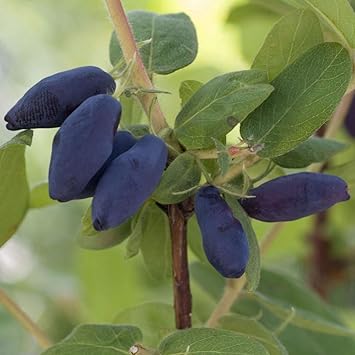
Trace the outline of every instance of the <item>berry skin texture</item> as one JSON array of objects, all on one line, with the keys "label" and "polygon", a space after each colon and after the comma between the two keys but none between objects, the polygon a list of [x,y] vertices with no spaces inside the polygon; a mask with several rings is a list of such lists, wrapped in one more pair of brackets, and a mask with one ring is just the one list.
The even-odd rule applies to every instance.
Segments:
[{"label": "berry skin texture", "polygon": [[51,198],[63,202],[79,198],[90,181],[110,157],[113,149],[114,136],[118,125],[121,113],[121,105],[117,100],[108,95],[97,95],[88,99],[73,112],[66,120],[58,131],[53,140],[52,153],[49,171],[49,193]]},{"label": "berry skin texture", "polygon": [[347,190],[347,185],[345,181],[336,176],[318,173],[311,173],[303,172],[280,177],[265,183],[256,188],[250,190],[248,195],[256,197],[240,200],[242,206],[249,216],[255,219],[268,222],[291,221],[324,211],[339,202],[348,200],[350,197]]},{"label": "berry skin texture", "polygon": [[116,85],[112,77],[107,73],[97,67],[91,66],[85,66],[58,73],[43,79],[27,91],[24,95],[5,116],[6,125],[7,129],[12,130],[35,128],[44,128],[59,127],[70,114],[83,102],[90,97],[99,94],[111,94],[115,91]]},{"label": "berry skin texture", "polygon": [[111,154],[104,164],[100,169],[90,181],[83,191],[78,197],[80,199],[91,197],[95,196],[94,195],[97,184],[104,172],[113,160],[120,155],[125,152],[129,150],[137,141],[133,135],[127,131],[118,131],[115,135],[113,145],[113,149]]},{"label": "berry skin texture", "polygon": [[96,230],[100,231],[116,227],[135,214],[143,204],[151,195],[159,183],[166,164],[168,153],[165,143],[159,138],[153,135],[148,134],[142,138],[129,150],[113,160],[100,179],[95,192],[92,205],[92,215],[93,225]]},{"label": "berry skin texture", "polygon": [[203,246],[207,258],[214,268],[223,276],[227,278],[239,278],[244,274],[249,258],[249,250],[247,238],[241,224],[233,215],[231,210],[228,205],[220,195],[218,190],[212,186],[206,186],[199,189],[195,197],[195,212],[202,236]]}]

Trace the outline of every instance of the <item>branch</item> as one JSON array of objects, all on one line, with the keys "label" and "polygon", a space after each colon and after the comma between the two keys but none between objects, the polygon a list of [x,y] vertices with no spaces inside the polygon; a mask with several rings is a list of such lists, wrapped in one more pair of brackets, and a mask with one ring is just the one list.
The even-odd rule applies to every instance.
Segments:
[{"label": "branch", "polygon": [[10,297],[6,294],[4,290],[0,289],[0,302],[17,321],[35,338],[40,346],[44,349],[49,347],[53,344],[49,339],[43,332],[30,318]]},{"label": "branch", "polygon": [[226,279],[226,283],[223,295],[206,323],[206,327],[216,327],[220,318],[225,315],[228,314],[232,306],[244,287],[246,283],[246,278],[244,274],[241,278],[237,279]]},{"label": "branch", "polygon": [[192,297],[190,289],[189,278],[188,258],[187,253],[187,219],[180,205],[175,204],[168,206],[168,213],[171,231],[172,253],[173,264],[174,294],[174,303],[176,327],[178,329],[191,328]]},{"label": "branch", "polygon": [[[106,0],[107,7],[115,29],[116,34],[120,44],[126,64],[133,63],[132,74],[132,79],[133,85],[139,88],[154,90],[154,87],[145,68],[134,38],[132,31],[120,0]],[[157,97],[155,93],[145,93],[138,95],[140,101],[144,110],[151,122],[151,125],[154,133],[158,133],[163,129],[168,127],[166,120],[158,102]]]}]

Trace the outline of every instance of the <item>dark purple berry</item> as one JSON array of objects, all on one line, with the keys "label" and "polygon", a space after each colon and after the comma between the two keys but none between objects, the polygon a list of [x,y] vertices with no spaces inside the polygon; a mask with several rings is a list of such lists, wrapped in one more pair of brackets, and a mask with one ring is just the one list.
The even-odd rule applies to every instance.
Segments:
[{"label": "dark purple berry", "polygon": [[117,100],[108,95],[97,95],[88,99],[79,106],[65,121],[55,136],[53,142],[52,153],[49,171],[49,191],[51,198],[64,202],[74,199],[81,198],[82,193],[90,181],[105,163],[112,153],[114,137],[120,117],[121,111],[121,105]]},{"label": "dark purple berry", "polygon": [[137,141],[133,135],[127,131],[118,131],[114,137],[113,148],[111,155],[100,169],[90,181],[78,198],[84,198],[91,197],[94,195],[96,187],[102,175],[107,168],[114,159],[123,153],[129,150]]},{"label": "dark purple berry", "polygon": [[249,251],[247,238],[241,224],[233,215],[231,210],[228,205],[220,195],[219,191],[215,187],[207,186],[199,189],[195,197],[195,212],[202,236],[203,246],[208,260],[219,273],[226,278],[238,278],[244,274],[249,258]]},{"label": "dark purple berry", "polygon": [[353,137],[355,137],[355,96],[352,100],[351,104],[346,116],[344,123],[346,129],[349,134]]},{"label": "dark purple berry", "polygon": [[147,135],[142,138],[129,150],[113,160],[100,179],[96,188],[92,206],[92,218],[94,228],[99,231],[115,227],[119,225],[130,217],[134,215],[153,192],[159,183],[166,164],[168,152],[165,143],[158,137],[151,135]]},{"label": "dark purple berry", "polygon": [[5,116],[6,126],[9,130],[13,130],[33,128],[42,128],[59,127],[70,114],[83,102],[89,97],[100,94],[111,94],[115,91],[116,85],[113,79],[110,75],[99,68],[92,66],[86,66],[73,69],[55,74],[40,81],[27,91],[24,95]]},{"label": "dark purple berry", "polygon": [[310,173],[304,172],[280,177],[267,182],[249,191],[248,195],[256,197],[240,200],[241,204],[250,217],[267,222],[289,221],[294,220],[324,211],[339,202],[350,199],[347,189],[347,185],[345,181],[336,176],[318,173]]}]

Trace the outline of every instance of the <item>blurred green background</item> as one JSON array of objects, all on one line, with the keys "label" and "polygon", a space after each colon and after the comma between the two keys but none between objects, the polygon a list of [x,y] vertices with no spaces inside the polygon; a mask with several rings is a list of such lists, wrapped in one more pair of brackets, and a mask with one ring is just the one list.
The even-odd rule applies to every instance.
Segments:
[{"label": "blurred green background", "polygon": [[[139,256],[129,260],[124,259],[124,250],[122,246],[103,251],[91,251],[80,249],[76,242],[81,216],[90,201],[82,201],[56,205],[38,210],[30,210],[18,232],[0,251],[0,284],[50,335],[55,340],[59,340],[69,332],[75,324],[82,322],[111,322],[119,311],[143,302],[156,301],[172,302],[171,284],[169,280],[162,284],[150,279]],[[57,2],[45,0],[0,0],[0,117],[4,116],[7,111],[28,88],[42,78],[56,72],[83,65],[96,65],[109,71],[108,44],[112,28],[102,0],[62,0]],[[244,1],[218,0],[189,0],[151,1],[125,0],[126,9],[143,9],[163,13],[184,11],[190,16],[196,27],[199,43],[199,53],[195,62],[189,67],[168,76],[157,78],[156,87],[172,92],[173,95],[161,95],[161,104],[171,122],[179,109],[178,88],[182,80],[193,79],[205,82],[219,73],[249,68],[252,59],[278,15],[271,12],[266,15],[243,8],[232,15],[228,24],[227,19],[233,6]],[[340,280],[336,279],[329,297],[334,304],[351,307],[355,294],[351,272],[355,241],[355,222],[352,216],[355,205],[353,200],[331,210],[331,226],[327,232],[334,240],[334,253],[340,258],[345,258],[350,265]],[[313,219],[309,218],[288,224],[265,259],[265,263],[286,270],[295,275],[307,279],[307,265],[309,257],[309,240]],[[39,350],[31,337],[0,308],[0,355],[23,355],[38,354]],[[46,180],[51,149],[51,141],[56,129],[35,131],[32,147],[27,150],[27,171],[31,186]],[[12,135],[0,121],[0,144],[7,141]],[[255,225],[258,236],[262,236],[271,226],[259,223]],[[202,291],[195,288],[196,293],[195,302],[197,307],[203,305]],[[348,159],[355,152],[351,148],[340,160]],[[229,137],[235,140],[237,132],[233,132]],[[348,140],[343,131],[340,138]],[[347,312],[347,318],[352,321],[351,313]]]}]

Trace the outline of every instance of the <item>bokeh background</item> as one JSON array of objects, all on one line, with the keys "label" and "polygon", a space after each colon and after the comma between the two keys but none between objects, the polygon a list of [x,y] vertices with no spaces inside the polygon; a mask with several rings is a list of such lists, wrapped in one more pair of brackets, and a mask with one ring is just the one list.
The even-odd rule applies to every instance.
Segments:
[{"label": "bokeh background", "polygon": [[[119,311],[143,302],[162,300],[168,303],[173,302],[170,281],[163,283],[152,280],[147,273],[140,257],[125,260],[123,246],[101,251],[82,250],[76,243],[81,217],[90,201],[78,201],[29,211],[21,227],[13,238],[0,249],[0,284],[50,335],[55,340],[59,340],[69,333],[74,325],[83,322],[111,322]],[[108,44],[112,28],[103,1],[99,0],[0,0],[0,117],[4,116],[7,111],[28,88],[42,78],[56,72],[84,65],[96,65],[109,71]],[[151,1],[125,0],[126,9],[142,9],[163,13],[184,11],[190,16],[196,27],[199,43],[199,53],[195,62],[189,67],[168,76],[157,78],[156,84],[158,88],[172,92],[172,95],[161,95],[161,104],[171,122],[179,109],[178,88],[182,80],[193,79],[205,82],[219,73],[247,69],[266,35],[279,16],[272,12],[259,14],[256,10],[246,6],[233,11],[234,6],[243,4],[243,0],[172,0],[168,1],[158,0]],[[344,319],[351,324],[355,318],[352,312],[355,300],[354,278],[355,226],[353,215],[355,203],[351,201],[331,210],[329,225],[325,233],[329,241],[331,256],[336,262],[326,278],[330,285],[326,295],[330,302],[344,310]],[[314,227],[314,217],[288,224],[264,260],[266,264],[278,267],[308,281],[313,262],[311,236]],[[38,354],[39,350],[34,342],[10,316],[0,306],[0,355],[23,355]],[[27,150],[27,172],[31,187],[46,180],[51,149],[51,142],[56,129],[35,131],[32,147]],[[4,123],[0,119],[0,145],[14,135],[5,129]],[[270,226],[255,223],[257,234],[261,237]],[[350,149],[337,159],[342,162],[354,156],[354,149]],[[345,132],[340,132],[339,138],[351,143]],[[233,132],[230,139],[234,139],[238,132]],[[202,293],[194,286],[196,294]]]}]

